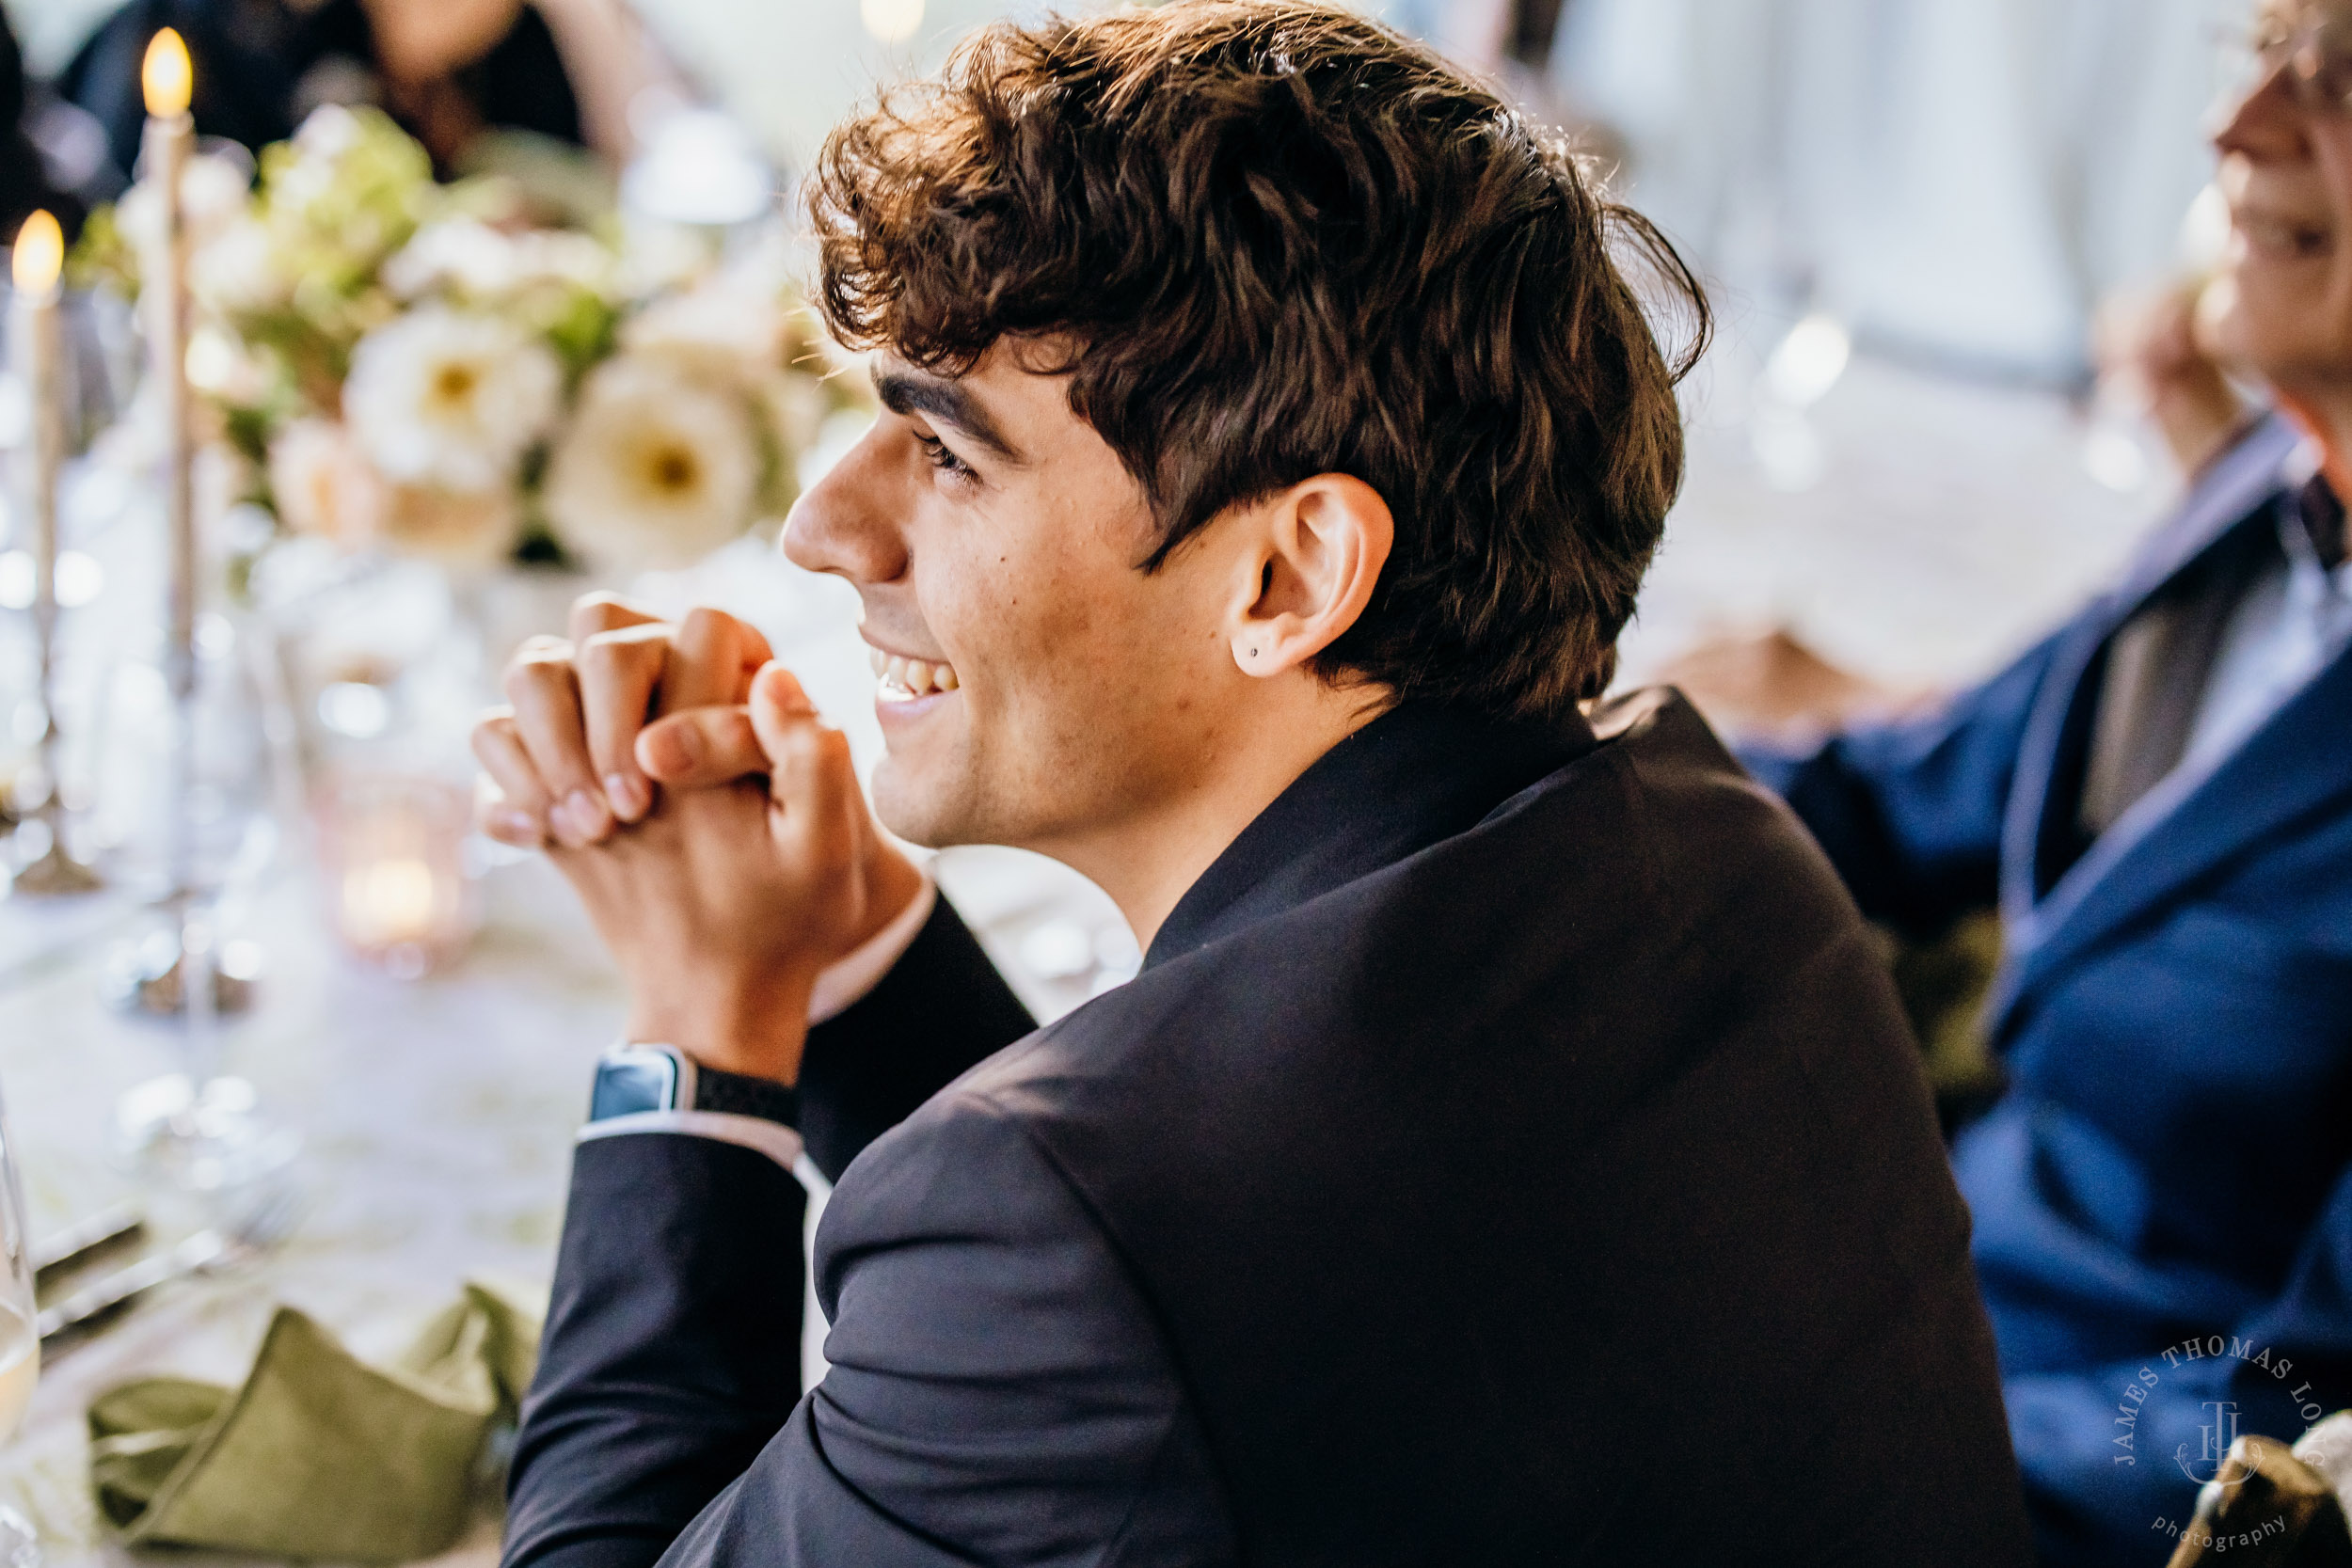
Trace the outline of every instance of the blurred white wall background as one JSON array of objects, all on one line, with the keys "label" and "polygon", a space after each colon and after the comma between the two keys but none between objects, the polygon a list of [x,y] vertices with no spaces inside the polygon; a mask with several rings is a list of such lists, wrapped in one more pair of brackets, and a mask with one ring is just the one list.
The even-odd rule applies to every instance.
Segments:
[{"label": "blurred white wall background", "polygon": [[[2243,24],[2251,0],[1566,0],[1550,74],[1563,101],[1620,132],[1630,152],[1629,195],[1759,312],[1777,319],[1825,309],[1874,341],[1955,364],[2061,380],[2082,371],[2088,315],[2104,291],[2168,268],[2184,212],[2212,167],[2201,130],[2220,29]],[[827,128],[880,80],[931,71],[968,28],[1000,15],[1041,15],[1046,0],[638,0],[638,9],[673,55],[789,167],[803,166]],[[55,70],[113,0],[6,0],[37,70]],[[1494,7],[1498,0],[1391,0],[1366,7],[1440,38],[1454,9]]]},{"label": "blurred white wall background", "polygon": [[[977,24],[1000,16],[1052,8],[997,0],[635,0],[633,8],[683,67],[755,131],[773,153],[794,167],[803,165],[828,128],[880,80],[930,70],[942,61],[954,40]],[[35,71],[53,74],[119,0],[3,0]]]},{"label": "blurred white wall background", "polygon": [[636,0],[636,8],[691,74],[752,126],[788,167],[803,168],[829,128],[882,82],[936,69],[956,40],[974,26],[1003,15],[1041,13],[1052,8],[996,0]]},{"label": "blurred white wall background", "polygon": [[2201,124],[2216,88],[2219,38],[2249,20],[2251,0],[1568,0],[1552,60],[1551,81],[1565,101],[1615,128],[1629,147],[1629,198],[1702,259],[1716,277],[1775,316],[1820,308],[1846,320],[1863,339],[1959,366],[2065,380],[2083,371],[2089,316],[2104,292],[2170,269],[2185,212],[2213,168]]}]

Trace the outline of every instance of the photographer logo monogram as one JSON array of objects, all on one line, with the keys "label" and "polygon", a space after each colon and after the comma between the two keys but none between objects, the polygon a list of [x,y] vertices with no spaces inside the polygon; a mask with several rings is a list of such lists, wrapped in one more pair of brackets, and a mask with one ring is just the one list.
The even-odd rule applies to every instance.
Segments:
[{"label": "photographer logo monogram", "polygon": [[[2195,1361],[2232,1358],[2265,1372],[2283,1385],[2294,1377],[2294,1361],[2240,1337],[2215,1336],[2183,1342],[2157,1354],[2166,1371],[2145,1364],[2125,1387],[2116,1408],[2113,1463],[2122,1466],[2136,1466],[2140,1460],[2138,1419],[2141,1409],[2168,1373]],[[2233,1489],[2244,1477],[2222,1481],[2223,1464],[2241,1433],[2242,1406],[2227,1397],[2201,1402],[2200,1441],[2177,1443],[2168,1457],[2184,1477],[2202,1488]],[[2153,1530],[2178,1539],[2191,1539],[2212,1550],[2250,1545],[2287,1528],[2283,1516],[2239,1521],[2245,1528],[2231,1534],[2215,1534],[2207,1521],[2207,1504],[2201,1503],[2196,1518],[2185,1526],[2161,1514],[2152,1524]],[[2296,1405],[2296,1415],[2306,1430],[2328,1412],[2308,1380],[2284,1390]],[[2284,1439],[2300,1433],[2267,1433]]]},{"label": "photographer logo monogram", "polygon": [[[2177,1445],[2170,1458],[2186,1479],[2201,1485],[2218,1479],[2222,1464],[2240,1431],[2241,1406],[2227,1398],[2203,1402],[2200,1443]],[[2155,1357],[2169,1371],[2201,1359],[2233,1358],[2266,1372],[2283,1384],[2293,1375],[2293,1361],[2241,1337],[2217,1335],[2168,1347]],[[2124,1389],[2116,1408],[2113,1464],[2134,1466],[2140,1461],[2137,1426],[2141,1407],[2165,1376],[2153,1363],[2143,1366]],[[2296,1416],[2307,1429],[2327,1412],[2308,1380],[2287,1391],[2297,1406]]]},{"label": "photographer logo monogram", "polygon": [[2188,1456],[2188,1447],[2185,1442],[2175,1450],[2175,1463],[2189,1479],[2201,1482],[2217,1478],[2222,1463],[2237,1435],[2239,1408],[2233,1401],[2204,1402],[2201,1407],[2212,1418],[2201,1426],[2202,1441],[2200,1453],[2193,1463]]}]

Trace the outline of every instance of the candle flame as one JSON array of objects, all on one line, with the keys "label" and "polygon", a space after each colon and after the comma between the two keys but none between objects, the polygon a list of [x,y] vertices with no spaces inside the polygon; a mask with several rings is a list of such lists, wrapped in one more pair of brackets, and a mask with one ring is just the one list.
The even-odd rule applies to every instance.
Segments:
[{"label": "candle flame", "polygon": [[192,67],[186,46],[176,29],[166,27],[156,32],[147,50],[142,70],[142,82],[146,107],[150,116],[160,119],[173,119],[186,112],[192,98]]},{"label": "candle flame", "polygon": [[62,232],[56,218],[46,211],[36,211],[25,220],[17,236],[12,255],[13,282],[18,293],[29,296],[44,296],[56,286],[62,268],[64,246]]}]

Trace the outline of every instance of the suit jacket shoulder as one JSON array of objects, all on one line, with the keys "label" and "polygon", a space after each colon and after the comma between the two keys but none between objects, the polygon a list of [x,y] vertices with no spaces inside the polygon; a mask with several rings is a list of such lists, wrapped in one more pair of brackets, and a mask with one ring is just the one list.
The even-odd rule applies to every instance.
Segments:
[{"label": "suit jacket shoulder", "polygon": [[1744,777],[1679,699],[1646,698],[1608,718],[1615,736],[1454,838],[1164,964],[975,1069],[953,1091],[1019,1118],[1098,1223],[1161,1325],[1248,1551],[1269,1561],[1669,1561],[1844,1533],[1863,1560],[2017,1561],[2023,1535],[1989,1338],[1966,1263],[1967,1220],[1946,1167],[1913,1045],[1851,901],[1792,818]]},{"label": "suit jacket shoulder", "polygon": [[[863,1154],[820,1227],[814,1262],[819,1299],[834,1325],[825,1342],[830,1370],[803,1410],[810,1443],[825,1456],[825,1470],[910,1537],[950,1542],[980,1561],[1216,1564],[1230,1553],[1231,1527],[1155,1314],[1093,1215],[1021,1117],[967,1085],[944,1091]],[[849,1561],[841,1542],[818,1534],[818,1560]],[[806,1508],[804,1494],[780,1493],[780,1505]],[[844,1510],[820,1511],[836,1529]]]}]

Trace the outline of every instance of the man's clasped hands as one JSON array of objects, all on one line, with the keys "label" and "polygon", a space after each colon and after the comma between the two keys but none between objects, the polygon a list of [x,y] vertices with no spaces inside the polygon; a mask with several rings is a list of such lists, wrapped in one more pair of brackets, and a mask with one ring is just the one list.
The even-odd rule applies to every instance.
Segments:
[{"label": "man's clasped hands", "polygon": [[601,594],[574,606],[568,638],[528,641],[503,673],[508,706],[488,713],[474,730],[473,749],[485,772],[477,797],[478,822],[496,840],[547,851],[573,886],[621,969],[632,997],[626,1038],[675,1045],[709,1066],[788,1083],[796,1080],[816,976],[884,927],[921,891],[922,875],[873,820],[856,779],[846,736],[823,723],[805,691],[754,626],[718,610],[697,610],[672,624]]}]

